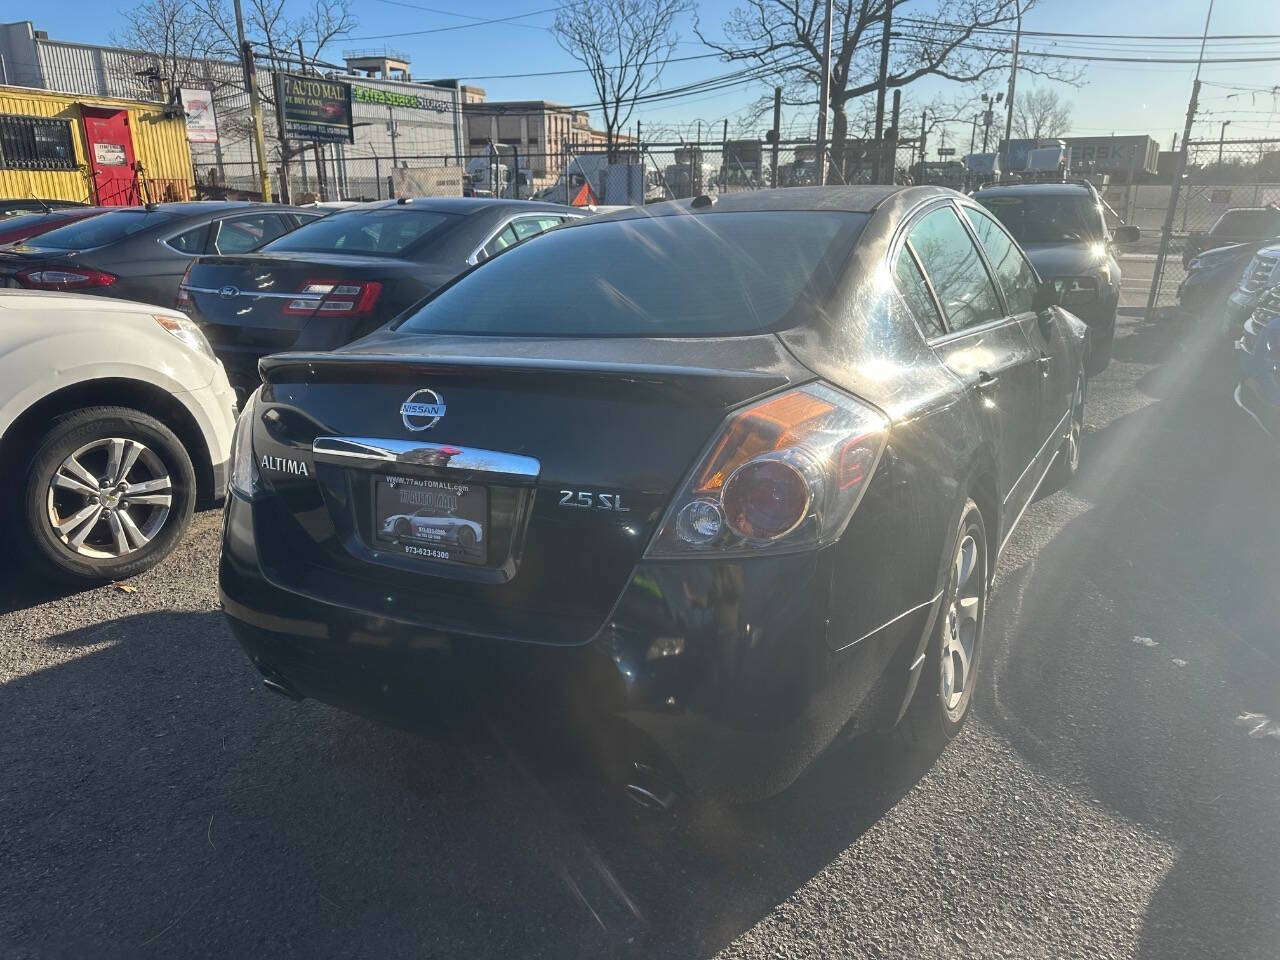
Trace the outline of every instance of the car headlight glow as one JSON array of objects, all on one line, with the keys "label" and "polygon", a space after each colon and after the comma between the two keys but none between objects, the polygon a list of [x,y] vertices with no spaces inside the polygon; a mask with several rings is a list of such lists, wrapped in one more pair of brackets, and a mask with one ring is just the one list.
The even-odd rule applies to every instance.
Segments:
[{"label": "car headlight glow", "polygon": [[259,391],[255,391],[246,401],[237,422],[232,443],[229,485],[233,491],[242,497],[251,500],[258,496],[262,489],[261,478],[254,457],[252,443],[253,423],[257,415]]},{"label": "car headlight glow", "polygon": [[201,354],[211,361],[215,360],[215,356],[209,342],[197,325],[188,318],[165,315],[152,315],[155,322],[164,330],[188,347]]}]

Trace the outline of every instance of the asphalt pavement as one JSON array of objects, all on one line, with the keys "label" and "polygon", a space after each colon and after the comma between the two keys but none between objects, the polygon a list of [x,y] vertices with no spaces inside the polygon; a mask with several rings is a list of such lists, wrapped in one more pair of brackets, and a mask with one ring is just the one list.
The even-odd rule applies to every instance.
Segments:
[{"label": "asphalt pavement", "polygon": [[1111,367],[1090,385],[1083,472],[1070,489],[1044,497],[1030,509],[1002,557],[988,622],[982,684],[973,722],[939,758],[905,755],[888,740],[857,740],[834,749],[782,797],[729,810],[684,801],[662,819],[628,805],[575,757],[494,724],[440,743],[267,692],[223,625],[214,586],[220,514],[205,512],[172,558],[129,585],[61,595],[11,569],[0,593],[0,957],[714,957],[1008,957],[1273,958],[1280,955],[1280,725],[1280,564],[1279,454],[1232,404],[1230,356],[1193,330],[1123,318]]}]

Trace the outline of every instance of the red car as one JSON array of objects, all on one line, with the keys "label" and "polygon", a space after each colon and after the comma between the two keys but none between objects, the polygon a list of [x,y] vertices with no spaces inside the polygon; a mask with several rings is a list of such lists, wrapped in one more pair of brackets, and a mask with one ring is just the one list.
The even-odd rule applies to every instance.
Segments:
[{"label": "red car", "polygon": [[57,208],[47,212],[42,211],[15,215],[0,219],[0,244],[12,243],[42,234],[77,221],[105,212],[114,208],[104,207],[79,206],[76,207]]}]

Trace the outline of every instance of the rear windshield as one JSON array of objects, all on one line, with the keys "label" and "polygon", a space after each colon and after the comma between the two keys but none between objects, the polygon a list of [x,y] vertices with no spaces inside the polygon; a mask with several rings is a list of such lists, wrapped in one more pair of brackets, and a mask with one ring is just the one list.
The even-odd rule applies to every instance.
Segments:
[{"label": "rear windshield", "polygon": [[1078,195],[1055,195],[1041,194],[984,196],[980,191],[975,198],[995,215],[1016,240],[1024,244],[1047,243],[1070,243],[1101,240],[1104,236],[1104,225],[1101,210],[1091,197],[1083,192]]},{"label": "rear windshield", "polygon": [[1237,210],[1226,212],[1212,229],[1211,234],[1217,236],[1264,238],[1280,235],[1280,211],[1272,210]]},{"label": "rear windshield", "polygon": [[32,245],[42,248],[59,249],[89,249],[117,242],[146,229],[168,223],[172,218],[160,214],[141,211],[122,210],[103,213],[50,231],[33,238]]},{"label": "rear windshield", "polygon": [[457,215],[435,211],[396,207],[370,210],[340,212],[304,225],[261,248],[262,252],[346,253],[393,257],[401,254],[458,219]]},{"label": "rear windshield", "polygon": [[794,309],[826,300],[867,217],[862,214],[824,211],[711,213],[579,224],[512,247],[447,288],[397,325],[400,331],[525,336],[709,336],[746,334],[783,326]]}]

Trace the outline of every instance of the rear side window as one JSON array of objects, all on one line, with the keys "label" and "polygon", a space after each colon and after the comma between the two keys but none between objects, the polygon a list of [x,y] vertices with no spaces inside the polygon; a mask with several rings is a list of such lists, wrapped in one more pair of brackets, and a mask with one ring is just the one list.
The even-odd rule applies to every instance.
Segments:
[{"label": "rear side window", "polygon": [[168,223],[171,218],[160,214],[128,210],[106,212],[53,230],[33,239],[33,245],[54,249],[88,249],[121,241],[146,229]]},{"label": "rear side window", "polygon": [[1263,238],[1280,235],[1280,210],[1237,210],[1225,212],[1210,232],[1215,236]]},{"label": "rear side window", "polygon": [[216,232],[213,244],[213,251],[219,254],[236,254],[248,252],[286,233],[289,228],[277,214],[261,214],[221,221],[216,226]]},{"label": "rear side window", "polygon": [[204,251],[209,228],[207,224],[202,225],[186,231],[165,241],[167,245],[180,252],[191,255],[198,255]]},{"label": "rear side window", "polygon": [[1001,318],[1003,314],[997,292],[972,240],[952,207],[946,206],[926,214],[909,232],[908,239],[941,304],[949,328],[954,331],[978,325]]},{"label": "rear side window", "polygon": [[457,221],[457,215],[434,211],[395,207],[369,210],[339,212],[304,225],[267,245],[265,250],[272,252],[344,253],[396,257]]},{"label": "rear side window", "polygon": [[399,324],[405,332],[582,337],[639,336],[718,336],[748,334],[787,326],[797,311],[827,302],[867,216],[862,214],[826,211],[708,213],[586,223],[556,231],[537,242],[520,245],[450,285]]},{"label": "rear side window", "polygon": [[894,273],[897,286],[912,313],[927,337],[939,336],[946,332],[931,292],[909,248],[910,244],[904,244],[895,260]]},{"label": "rear side window", "polygon": [[966,206],[964,211],[975,231],[1002,288],[1011,314],[1015,315],[1033,312],[1038,279],[1034,269],[1011,239],[990,216]]}]

